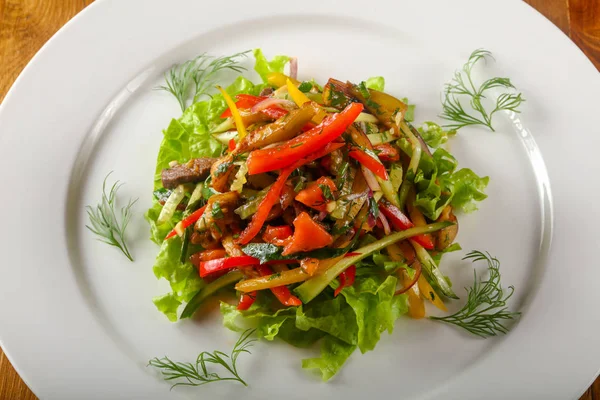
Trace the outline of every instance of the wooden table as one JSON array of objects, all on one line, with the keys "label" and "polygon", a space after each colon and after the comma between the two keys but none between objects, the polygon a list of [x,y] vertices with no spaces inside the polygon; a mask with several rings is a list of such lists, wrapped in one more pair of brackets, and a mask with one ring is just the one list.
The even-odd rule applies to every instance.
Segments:
[{"label": "wooden table", "polygon": [[[94,0],[0,0],[0,72],[0,102],[25,65],[49,38],[70,19]],[[575,42],[600,70],[600,0],[524,0],[549,19]],[[36,400],[35,396],[22,381],[0,349],[0,400]],[[599,377],[579,400],[600,400],[600,379]]]}]

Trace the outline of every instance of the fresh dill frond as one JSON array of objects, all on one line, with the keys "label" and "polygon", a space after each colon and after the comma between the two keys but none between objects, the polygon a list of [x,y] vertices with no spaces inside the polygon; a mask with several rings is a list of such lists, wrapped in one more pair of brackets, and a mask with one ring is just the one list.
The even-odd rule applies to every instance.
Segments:
[{"label": "fresh dill frond", "polygon": [[509,312],[506,303],[514,292],[514,287],[510,286],[506,294],[500,283],[501,276],[499,271],[500,263],[498,259],[480,251],[472,251],[462,259],[470,259],[474,262],[484,260],[488,263],[489,276],[487,280],[483,281],[478,280],[474,270],[474,283],[472,287],[467,289],[468,295],[467,301],[463,308],[454,314],[443,317],[429,317],[431,319],[455,325],[464,329],[471,333],[484,338],[507,333],[509,328],[505,326],[505,321],[513,320],[520,316],[520,312]]},{"label": "fresh dill frond", "polygon": [[247,57],[250,50],[238,53],[229,56],[217,57],[210,56],[204,53],[193,59],[187,61],[181,64],[175,64],[165,75],[166,84],[157,88],[170,92],[178,101],[183,112],[188,107],[187,100],[192,96],[192,104],[196,102],[204,95],[208,95],[207,90],[213,86],[215,82],[215,77],[218,72],[225,70],[230,70],[240,73],[247,69],[239,64],[239,59]]},{"label": "fresh dill frond", "polygon": [[[160,370],[165,380],[176,382],[170,387],[183,386],[200,386],[211,382],[228,381],[237,381],[248,387],[248,385],[239,375],[237,367],[237,360],[240,354],[245,353],[252,354],[248,349],[257,340],[251,337],[257,329],[248,329],[242,333],[229,355],[220,351],[208,352],[204,351],[199,354],[195,363],[185,362],[175,362],[167,357],[150,359],[148,366],[152,366]],[[207,364],[212,364],[223,367],[227,372],[227,375],[220,375],[216,372],[210,372],[208,368]]]},{"label": "fresh dill frond", "polygon": [[138,199],[134,200],[130,199],[127,205],[121,208],[120,215],[117,215],[116,209],[116,199],[117,191],[123,185],[117,180],[112,186],[108,194],[106,192],[106,185],[108,178],[112,173],[111,171],[104,179],[102,187],[102,197],[100,203],[94,207],[90,206],[86,206],[87,213],[91,224],[86,226],[89,230],[98,236],[100,241],[120,249],[130,261],[134,261],[125,242],[125,231],[130,220],[131,216],[131,209]]},{"label": "fresh dill frond", "polygon": [[[520,93],[515,93],[516,89],[509,78],[499,77],[490,78],[477,87],[474,82],[472,75],[473,68],[480,60],[493,59],[491,52],[481,49],[477,49],[471,55],[461,70],[455,72],[453,79],[445,87],[442,103],[443,111],[440,117],[453,122],[444,126],[450,129],[456,130],[468,125],[486,125],[490,130],[495,131],[492,125],[492,120],[495,113],[501,111],[512,111],[516,113],[521,112],[517,109],[525,100]],[[486,92],[495,88],[506,90],[495,99],[495,105],[491,112],[486,111],[481,99],[486,99]],[[461,98],[469,98],[469,104],[475,113],[465,110],[461,102]]]}]

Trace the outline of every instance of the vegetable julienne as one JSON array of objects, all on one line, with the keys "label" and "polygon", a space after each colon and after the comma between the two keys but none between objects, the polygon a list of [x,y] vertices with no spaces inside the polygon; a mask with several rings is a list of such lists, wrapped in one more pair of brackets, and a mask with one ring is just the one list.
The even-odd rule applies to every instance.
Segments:
[{"label": "vegetable julienne", "polygon": [[[457,169],[456,159],[440,146],[452,133],[429,121],[425,130],[411,126],[413,107],[384,91],[384,79],[379,77],[355,84],[330,78],[322,87],[313,80],[301,81],[283,74],[288,57],[278,56],[268,61],[259,49],[254,51],[255,69],[264,81],[257,85],[240,76],[228,87],[222,88],[209,100],[194,103],[165,130],[157,161],[154,205],[145,215],[152,228],[152,240],[162,246],[153,270],[158,278],[167,278],[173,291],[155,299],[155,305],[173,321],[192,317],[206,300],[217,294],[236,293],[237,304],[220,303],[225,326],[239,332],[238,317],[255,326],[257,335],[271,341],[276,337],[300,347],[322,340],[322,358],[304,360],[303,367],[319,369],[324,380],[332,378],[356,347],[363,352],[373,350],[383,331],[392,332],[394,321],[404,313],[416,319],[425,317],[425,301],[445,310],[444,301],[457,298],[439,264],[444,253],[456,249],[458,222],[454,212],[476,210],[476,202],[484,199],[487,177],[481,178],[469,169]],[[151,364],[168,372],[167,379],[185,378],[191,384],[218,381],[206,369],[207,358],[200,358],[195,365],[155,359]],[[472,319],[469,313],[465,319],[455,315],[444,321],[465,328]],[[217,361],[243,383],[236,371]]]}]

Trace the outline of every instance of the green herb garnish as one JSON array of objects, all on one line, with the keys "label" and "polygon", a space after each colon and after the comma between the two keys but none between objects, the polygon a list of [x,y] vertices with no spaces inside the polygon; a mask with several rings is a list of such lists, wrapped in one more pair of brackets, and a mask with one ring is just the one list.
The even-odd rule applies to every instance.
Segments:
[{"label": "green herb garnish", "polygon": [[175,64],[165,75],[166,85],[160,86],[159,89],[167,91],[174,95],[183,111],[187,108],[186,102],[190,94],[193,94],[193,103],[197,102],[201,96],[206,94],[206,91],[214,85],[215,81],[215,75],[219,72],[225,70],[230,70],[240,73],[247,69],[239,65],[238,60],[240,58],[246,57],[250,50],[227,56],[219,57],[215,58],[204,53],[193,59],[187,61],[182,64]]},{"label": "green herb garnish", "polygon": [[301,92],[306,93],[310,91],[313,87],[313,85],[311,82],[305,81],[298,86],[298,88]]},{"label": "green herb garnish", "polygon": [[123,185],[118,181],[114,182],[107,196],[106,189],[106,183],[108,178],[112,172],[105,177],[102,187],[102,197],[100,203],[94,207],[90,206],[86,206],[87,212],[91,225],[85,225],[89,230],[98,236],[100,241],[120,249],[130,261],[134,261],[125,242],[125,231],[131,217],[131,209],[138,199],[132,200],[130,199],[127,205],[121,208],[120,214],[118,218],[115,210],[116,202],[116,196],[118,189]]},{"label": "green herb garnish", "polygon": [[[212,382],[233,381],[237,381],[248,387],[248,385],[239,375],[237,368],[237,360],[240,354],[245,353],[252,354],[248,349],[257,340],[250,337],[257,329],[248,329],[242,333],[229,356],[221,351],[215,351],[211,353],[205,351],[199,354],[195,363],[185,362],[175,362],[167,357],[151,359],[148,364],[160,370],[165,381],[179,381],[173,384],[172,388],[178,386],[200,386]],[[228,375],[221,376],[216,372],[209,372],[207,364],[214,364],[223,368],[227,371]]]},{"label": "green herb garnish", "polygon": [[329,186],[325,184],[318,184],[318,186],[321,190],[326,201],[327,200],[333,200],[335,199],[333,195]]},{"label": "green herb garnish", "polygon": [[500,281],[501,276],[499,271],[500,263],[498,259],[480,251],[472,251],[462,259],[470,259],[474,262],[483,260],[487,261],[490,277],[484,281],[479,281],[474,270],[474,283],[472,287],[467,289],[468,295],[467,301],[464,307],[454,314],[444,317],[429,317],[432,319],[455,325],[483,338],[508,333],[508,328],[504,325],[504,321],[516,319],[521,313],[508,311],[506,303],[514,292],[514,287],[509,285],[509,293],[505,294]]},{"label": "green herb garnish", "polygon": [[216,203],[213,203],[211,211],[212,215],[213,218],[218,219],[224,218],[224,215],[220,206],[219,203],[215,202]]},{"label": "green herb garnish", "polygon": [[[499,88],[507,90],[516,89],[509,78],[496,77],[488,79],[477,88],[472,77],[472,70],[476,63],[489,57],[493,59],[491,52],[481,49],[476,49],[462,69],[456,72],[451,82],[446,84],[443,103],[443,113],[439,116],[453,122],[444,126],[456,130],[468,125],[486,125],[490,130],[495,131],[492,125],[492,119],[494,114],[499,111],[512,111],[516,113],[521,112],[517,109],[524,100],[521,93],[513,93],[505,92],[499,95],[491,112],[487,112],[481,100],[487,97],[483,94],[490,89]],[[482,116],[479,117],[469,113],[465,110],[457,96],[463,96],[468,97],[473,110]]]}]

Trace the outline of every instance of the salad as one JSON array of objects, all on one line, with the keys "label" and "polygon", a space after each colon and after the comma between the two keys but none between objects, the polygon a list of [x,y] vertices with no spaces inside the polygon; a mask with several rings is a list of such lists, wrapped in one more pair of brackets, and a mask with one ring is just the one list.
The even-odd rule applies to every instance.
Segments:
[{"label": "salad", "polygon": [[[392,332],[396,320],[403,314],[415,319],[426,317],[425,302],[446,311],[445,302],[458,298],[439,264],[444,254],[461,248],[455,241],[458,230],[457,213],[475,211],[477,202],[484,199],[488,179],[467,168],[459,169],[457,161],[443,146],[456,131],[447,131],[434,122],[414,123],[414,107],[405,99],[386,92],[384,78],[376,77],[353,83],[337,77],[318,83],[297,74],[297,60],[281,55],[268,60],[259,49],[254,51],[255,69],[263,81],[256,84],[241,75],[243,68],[234,61],[245,53],[203,64],[199,60],[172,73],[165,88],[177,96],[184,114],[170,122],[160,146],[155,173],[153,206],[145,214],[151,228],[151,239],[161,246],[153,269],[157,278],[168,280],[172,291],[154,299],[155,306],[173,322],[204,312],[203,303],[214,295],[224,299],[219,305],[225,327],[240,332],[251,326],[265,340],[281,339],[296,347],[308,347],[320,341],[321,357],[302,360],[302,368],[317,369],[325,381],[335,375],[353,352],[373,350],[384,331]],[[219,70],[215,65],[241,73],[233,83],[206,100],[199,100],[208,75]],[[186,104],[186,68],[198,68],[204,64],[200,78],[190,81],[196,92],[192,104]]]}]

